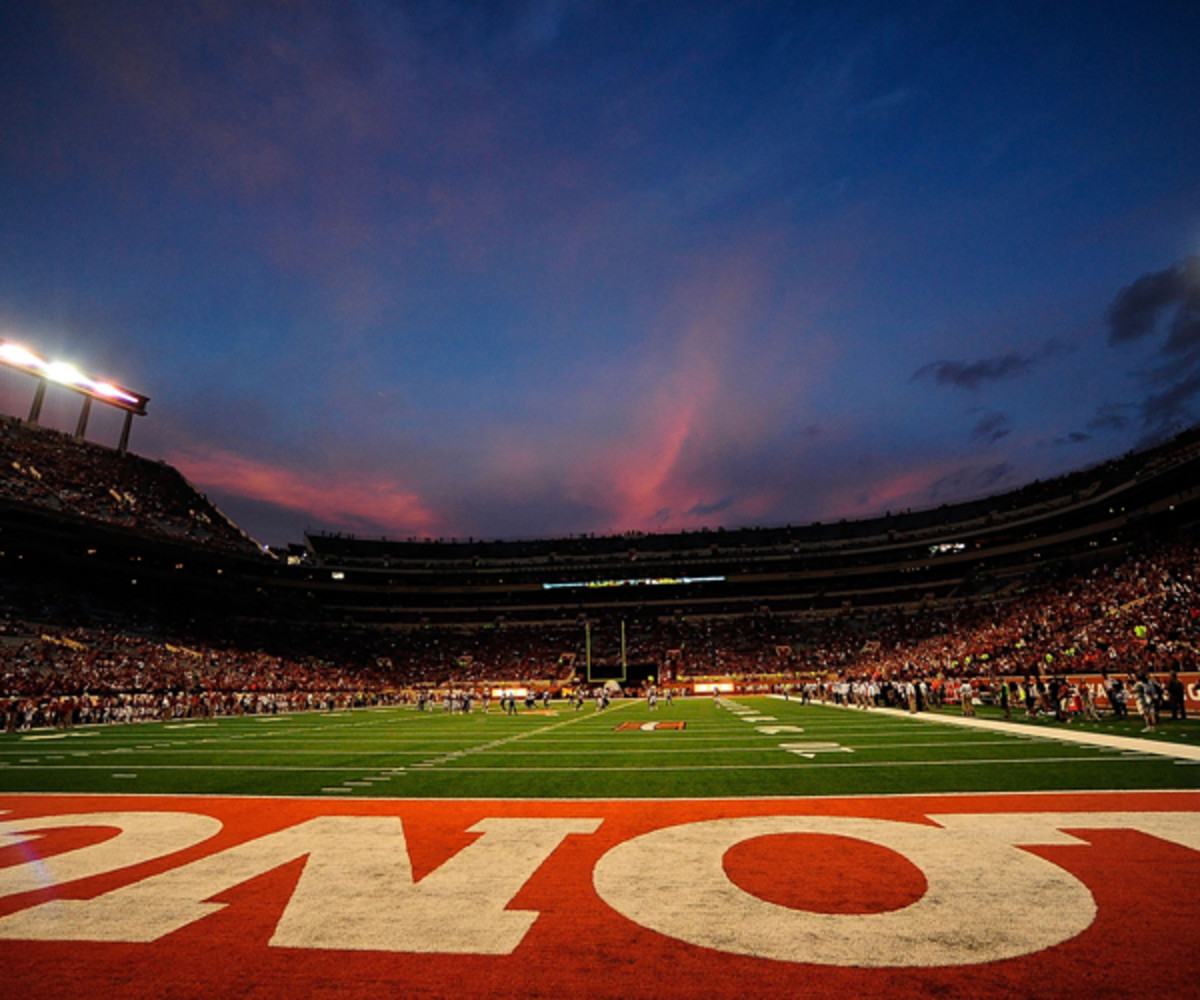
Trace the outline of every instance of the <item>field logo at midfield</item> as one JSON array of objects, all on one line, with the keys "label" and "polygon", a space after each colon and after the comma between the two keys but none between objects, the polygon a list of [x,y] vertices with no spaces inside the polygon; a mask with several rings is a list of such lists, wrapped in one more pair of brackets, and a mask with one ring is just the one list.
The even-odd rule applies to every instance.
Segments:
[{"label": "field logo at midfield", "polygon": [[641,723],[629,721],[620,724],[614,728],[613,732],[625,732],[640,731],[644,732],[661,731],[683,731],[686,727],[686,721],[658,721]]},{"label": "field logo at midfield", "polygon": [[[1178,904],[1200,891],[1200,792],[1057,795],[672,802],[452,802],[23,797],[0,800],[0,959],[14,976],[11,995],[47,995],[46,982],[70,985],[76,962],[96,995],[119,993],[131,961],[156,970],[164,996],[219,994],[222,975],[291,997],[319,993],[327,975],[364,976],[363,989],[394,980],[422,995],[442,996],[437,984],[459,983],[462,995],[474,994],[467,972],[519,986],[527,980],[550,995],[724,996],[717,984],[729,978],[729,995],[786,996],[813,984],[854,995],[883,988],[868,977],[884,975],[897,997],[927,989],[954,994],[964,969],[988,965],[987,976],[1015,995],[1037,996],[1040,982],[1069,983],[1103,959],[1109,975],[1171,993],[1171,976],[1200,973],[1194,948],[1156,957],[1151,942],[1189,940],[1194,928]],[[294,980],[280,956],[303,956],[306,980]],[[628,970],[660,968],[668,971],[625,980]],[[466,955],[501,965],[459,965]],[[348,968],[345,953],[369,955]]]}]

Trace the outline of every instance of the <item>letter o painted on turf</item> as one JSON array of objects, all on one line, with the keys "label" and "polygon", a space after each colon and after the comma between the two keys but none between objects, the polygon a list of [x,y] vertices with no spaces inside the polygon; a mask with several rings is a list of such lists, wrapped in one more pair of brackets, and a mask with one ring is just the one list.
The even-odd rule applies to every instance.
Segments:
[{"label": "letter o painted on turf", "polygon": [[[850,967],[920,967],[976,964],[1026,955],[1064,942],[1084,931],[1095,920],[1096,906],[1089,889],[1064,869],[1001,840],[962,835],[937,826],[852,817],[764,816],[698,822],[662,829],[632,839],[611,849],[597,863],[592,880],[600,897],[622,915],[644,927],[691,944],[730,953],[786,961]],[[874,914],[825,914],[789,908],[758,898],[732,882],[722,866],[725,853],[742,842],[770,835],[808,833],[834,835],[862,840],[893,850],[920,868],[928,882],[924,897],[896,911]],[[656,872],[654,891],[647,891],[643,873]]]}]

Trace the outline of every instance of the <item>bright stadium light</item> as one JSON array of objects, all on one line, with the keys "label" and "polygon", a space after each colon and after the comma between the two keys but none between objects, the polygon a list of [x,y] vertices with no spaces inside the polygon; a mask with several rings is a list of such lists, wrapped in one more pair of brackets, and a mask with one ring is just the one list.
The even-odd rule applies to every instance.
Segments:
[{"label": "bright stadium light", "polygon": [[0,341],[0,363],[39,379],[28,422],[37,425],[47,385],[50,381],[85,396],[75,434],[79,438],[84,437],[92,399],[126,411],[126,417],[119,448],[123,453],[127,447],[132,415],[145,415],[148,397],[108,381],[85,374],[69,362],[49,360],[19,344],[9,341]]},{"label": "bright stadium light", "polygon": [[138,397],[134,394],[106,382],[97,382],[93,384],[93,390],[98,396],[102,396],[107,399],[123,401],[127,403],[136,404]]},{"label": "bright stadium light", "polygon": [[6,342],[0,345],[0,358],[14,366],[26,368],[33,368],[39,365],[42,359],[19,345],[12,343]]},{"label": "bright stadium light", "polygon": [[51,380],[64,385],[82,387],[88,380],[78,369],[68,363],[62,362],[50,362],[45,366],[44,373]]}]

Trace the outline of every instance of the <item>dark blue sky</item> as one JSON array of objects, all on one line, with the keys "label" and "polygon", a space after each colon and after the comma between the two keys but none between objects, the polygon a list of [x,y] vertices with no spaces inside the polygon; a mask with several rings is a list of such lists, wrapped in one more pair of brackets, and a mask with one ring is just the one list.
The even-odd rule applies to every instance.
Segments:
[{"label": "dark blue sky", "polygon": [[[1200,3],[455,3],[27,2],[0,6],[0,335],[151,395],[149,415],[135,424],[133,450],[174,464],[260,540],[279,543],[320,527],[365,535],[506,537],[804,522],[930,505],[996,491],[1111,457],[1198,420],[1200,393]],[[23,417],[33,393],[28,379],[0,372],[0,407]],[[44,421],[72,430],[79,402],[59,391]],[[115,444],[119,416],[96,414],[90,437]]]}]

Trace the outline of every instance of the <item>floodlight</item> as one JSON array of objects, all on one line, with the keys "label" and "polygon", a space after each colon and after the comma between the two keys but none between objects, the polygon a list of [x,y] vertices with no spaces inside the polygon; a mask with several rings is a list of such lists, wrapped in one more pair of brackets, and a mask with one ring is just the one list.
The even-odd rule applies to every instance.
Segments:
[{"label": "floodlight", "polygon": [[85,386],[89,380],[74,366],[65,362],[50,362],[44,366],[44,374],[51,380],[64,385],[79,387]]},{"label": "floodlight", "polygon": [[20,345],[9,341],[0,341],[0,363],[33,376],[39,380],[29,418],[30,424],[37,424],[47,384],[53,382],[85,396],[76,431],[76,437],[84,437],[91,403],[93,399],[126,411],[126,418],[118,450],[124,452],[127,446],[131,416],[144,415],[149,397],[121,387],[109,381],[94,378],[83,373],[75,365],[61,361],[51,361]]},{"label": "floodlight", "polygon": [[5,342],[0,345],[0,357],[11,364],[25,367],[36,368],[41,361],[39,357],[17,344]]},{"label": "floodlight", "polygon": [[125,390],[119,388],[107,382],[97,382],[93,384],[93,390],[97,395],[119,400],[133,404],[137,404],[137,396]]}]

